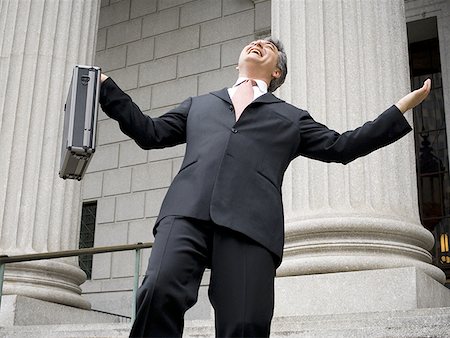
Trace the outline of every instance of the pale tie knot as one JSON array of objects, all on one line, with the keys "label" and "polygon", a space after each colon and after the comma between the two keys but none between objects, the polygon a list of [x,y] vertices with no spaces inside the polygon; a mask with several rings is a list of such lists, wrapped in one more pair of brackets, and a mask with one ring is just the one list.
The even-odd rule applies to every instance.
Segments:
[{"label": "pale tie knot", "polygon": [[235,116],[237,121],[241,115],[243,111],[253,100],[254,94],[253,87],[257,83],[253,80],[248,79],[244,81],[238,85],[236,90],[232,98],[232,102],[234,106],[235,110]]}]

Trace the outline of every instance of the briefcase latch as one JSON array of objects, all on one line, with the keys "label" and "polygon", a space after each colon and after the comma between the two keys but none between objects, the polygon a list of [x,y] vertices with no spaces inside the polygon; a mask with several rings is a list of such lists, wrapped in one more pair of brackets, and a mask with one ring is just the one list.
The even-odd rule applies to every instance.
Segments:
[{"label": "briefcase latch", "polygon": [[85,87],[88,83],[90,79],[90,77],[88,76],[83,76],[82,75],[81,80],[82,85],[85,85]]}]

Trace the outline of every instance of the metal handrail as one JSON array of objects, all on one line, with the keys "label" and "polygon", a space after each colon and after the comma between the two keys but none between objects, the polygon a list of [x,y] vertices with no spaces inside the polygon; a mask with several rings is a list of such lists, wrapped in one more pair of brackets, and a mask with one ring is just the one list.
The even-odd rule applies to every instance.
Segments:
[{"label": "metal handrail", "polygon": [[141,249],[152,248],[153,244],[150,242],[133,244],[108,246],[70,250],[66,250],[31,254],[15,255],[14,256],[0,255],[0,308],[1,306],[2,292],[4,279],[5,265],[9,263],[14,263],[39,260],[78,256],[86,254],[94,254],[134,250],[136,251],[135,260],[134,278],[132,298],[132,322],[134,322],[136,311],[136,297],[139,281],[140,263]]}]

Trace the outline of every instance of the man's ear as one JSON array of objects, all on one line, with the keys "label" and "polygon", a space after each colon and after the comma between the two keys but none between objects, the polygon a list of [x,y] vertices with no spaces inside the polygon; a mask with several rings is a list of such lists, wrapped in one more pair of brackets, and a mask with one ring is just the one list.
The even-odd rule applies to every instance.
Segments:
[{"label": "man's ear", "polygon": [[272,78],[276,78],[276,79],[280,77],[281,75],[281,73],[280,68],[279,70],[278,68],[274,70],[271,75],[272,75]]}]

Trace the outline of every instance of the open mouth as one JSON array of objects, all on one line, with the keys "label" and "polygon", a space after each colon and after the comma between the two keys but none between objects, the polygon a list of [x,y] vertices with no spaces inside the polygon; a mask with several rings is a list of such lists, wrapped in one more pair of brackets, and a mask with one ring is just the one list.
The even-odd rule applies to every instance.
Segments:
[{"label": "open mouth", "polygon": [[262,56],[262,53],[257,49],[252,49],[248,52],[250,53],[254,53],[258,55],[258,56]]}]

